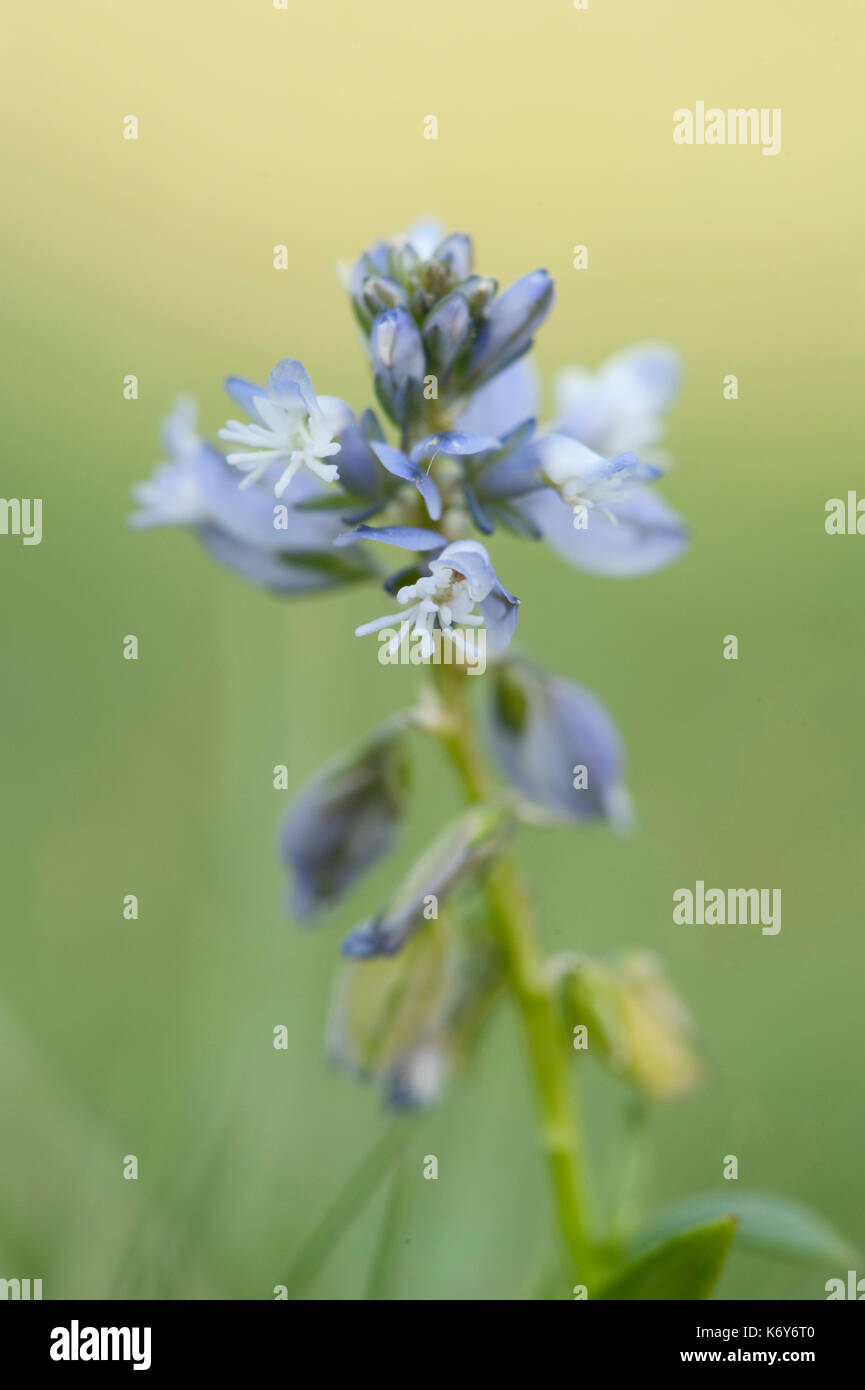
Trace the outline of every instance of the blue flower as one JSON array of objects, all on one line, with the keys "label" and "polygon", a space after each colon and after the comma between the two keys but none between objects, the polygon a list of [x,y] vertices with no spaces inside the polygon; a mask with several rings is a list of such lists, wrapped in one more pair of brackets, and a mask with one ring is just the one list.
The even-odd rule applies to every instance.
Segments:
[{"label": "blue flower", "polygon": [[351,885],[392,847],[404,812],[408,775],[404,723],[396,719],[381,728],[360,749],[334,759],[303,788],[286,814],[281,835],[283,858],[292,872],[292,910],[297,917],[308,918],[337,901]]},{"label": "blue flower", "polygon": [[149,481],[133,485],[132,495],[141,508],[130,517],[130,525],[137,529],[165,526],[188,526],[202,523],[210,517],[199,475],[197,463],[203,444],[196,430],[197,404],[191,397],[183,396],[177,399],[171,414],[162,424],[162,439],[168,459],[156,467]]},{"label": "blue flower", "polygon": [[643,343],[629,347],[610,358],[594,373],[573,366],[558,374],[555,383],[557,432],[570,435],[606,457],[633,450],[645,456],[663,439],[665,424],[664,417],[677,396],[681,374],[678,355],[664,344]]},{"label": "blue flower", "polygon": [[510,659],[495,667],[490,729],[493,752],[504,773],[528,801],[559,818],[582,820],[602,817],[618,828],[627,828],[631,819],[631,803],[623,781],[623,750],[620,735],[609,713],[594,695],[571,681],[542,672],[527,663]]},{"label": "blue flower", "polygon": [[288,486],[281,504],[274,505],[273,485],[279,474],[278,464],[263,475],[260,485],[239,489],[236,473],[218,452],[199,437],[195,428],[196,406],[189,398],[181,398],[164,424],[162,434],[169,460],[157,467],[151,479],[132,488],[139,508],[129,520],[135,529],[169,526],[189,528],[218,562],[250,582],[280,593],[313,592],[374,574],[374,568],[358,546],[343,556],[334,555],[331,545],[343,526],[339,517],[329,513],[300,510],[319,499],[323,486],[309,474],[297,474]]},{"label": "blue flower", "polygon": [[614,578],[638,577],[661,570],[678,559],[688,545],[688,531],[680,516],[664,499],[646,487],[634,486],[625,499],[603,510],[594,510],[584,528],[576,523],[583,520],[550,489],[534,494],[522,504],[546,542],[566,562],[590,574]]},{"label": "blue flower", "polygon": [[325,482],[334,482],[339,476],[338,466],[321,461],[338,453],[340,445],[333,438],[350,414],[343,402],[331,397],[317,397],[307,373],[299,361],[285,358],[271,372],[266,389],[240,378],[231,377],[225,382],[227,392],[251,416],[251,425],[231,420],[218,432],[221,440],[246,446],[245,452],[227,454],[227,462],[246,473],[240,487],[248,487],[258,482],[274,464],[281,469],[273,491],[280,498],[298,471],[303,468]]},{"label": "blue flower", "polygon": [[[649,344],[628,349],[609,361],[596,376],[570,368],[560,393],[560,404],[569,403],[553,434],[527,435],[520,448],[511,447],[509,467],[501,473],[501,499],[508,505],[498,514],[481,500],[480,516],[472,510],[481,531],[497,518],[516,530],[542,537],[565,561],[587,572],[610,577],[634,577],[656,571],[675,561],[687,546],[688,532],[679,515],[647,486],[660,476],[660,469],[630,451],[661,438],[662,413],[674,397],[678,377],[677,358],[671,349]],[[479,390],[459,419],[461,427],[501,434],[538,409],[537,384],[532,364],[524,357]],[[596,450],[616,443],[624,450],[611,457]],[[490,493],[495,470],[489,470],[485,496]],[[548,483],[543,490],[531,490],[533,485]]]},{"label": "blue flower", "polygon": [[[419,637],[419,652],[423,660],[430,660],[435,650],[434,633],[436,628],[448,633],[459,651],[465,651],[465,639],[457,627],[484,627],[493,654],[508,647],[516,628],[519,601],[500,584],[485,546],[471,539],[445,544],[443,537],[438,536],[440,550],[427,561],[424,573],[412,583],[401,586],[396,593],[397,601],[403,606],[402,611],[373,620],[358,627],[354,635],[362,636],[396,625],[400,628],[393,642],[397,647],[407,633]],[[411,528],[392,528],[402,533],[402,540],[384,532],[362,527],[351,535],[383,540],[391,544],[403,545]],[[408,535],[409,542],[435,537],[435,533],[421,531],[416,535]],[[423,548],[411,543],[409,549]]]},{"label": "blue flower", "polygon": [[636,483],[652,481],[661,475],[661,469],[642,463],[634,453],[625,453],[613,458],[605,458],[578,441],[563,434],[549,434],[542,437],[537,446],[539,465],[544,478],[571,509],[581,506],[587,510],[597,508],[611,516],[609,508],[619,502],[626,500]]}]

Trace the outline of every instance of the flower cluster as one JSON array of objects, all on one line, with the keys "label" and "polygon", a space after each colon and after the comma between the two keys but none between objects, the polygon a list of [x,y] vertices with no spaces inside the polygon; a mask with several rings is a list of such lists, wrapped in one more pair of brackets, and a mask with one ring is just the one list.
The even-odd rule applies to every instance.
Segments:
[{"label": "flower cluster", "polygon": [[474,273],[470,238],[421,223],[404,237],[369,247],[345,276],[353,309],[365,339],[379,408],[398,436],[389,443],[379,415],[369,408],[358,415],[340,398],[317,394],[301,362],[289,358],[276,365],[264,386],[229,376],[225,389],[248,420],[229,419],[217,435],[233,449],[224,455],[197,437],[192,403],[181,399],[165,428],[166,463],[136,493],[135,527],[178,525],[192,530],[216,559],[245,579],[280,593],[308,592],[378,575],[367,546],[376,541],[407,552],[398,574],[382,580],[425,630],[483,620],[499,649],[512,640],[517,602],[498,580],[485,542],[500,528],[549,545],[567,562],[592,574],[641,575],[671,563],[686,545],[685,526],[651,486],[661,474],[654,453],[678,385],[678,363],[669,348],[648,344],[619,353],[594,374],[572,368],[562,373],[556,387],[557,415],[550,428],[537,428],[538,390],[530,353],[534,336],[553,305],[554,283],[543,269],[531,272],[501,293],[494,279]]},{"label": "flower cluster", "polygon": [[[648,343],[620,352],[595,372],[570,367],[557,378],[555,419],[541,428],[532,341],[553,306],[554,284],[545,270],[533,270],[506,289],[475,271],[471,239],[424,221],[403,236],[370,246],[343,277],[367,353],[377,405],[357,413],[341,398],[318,394],[300,361],[279,361],[263,386],[232,375],[225,386],[243,419],[229,419],[217,432],[228,453],[197,435],[194,403],[183,397],[164,426],[166,460],[136,492],[135,527],[178,526],[192,531],[216,561],[253,584],[280,594],[301,594],[369,580],[388,594],[387,611],[356,628],[359,637],[393,627],[417,643],[422,661],[430,661],[443,635],[461,651],[467,629],[483,628],[495,664],[486,683],[488,747],[511,796],[493,806],[475,807],[432,848],[391,905],[349,934],[331,1029],[331,1051],[346,1067],[383,1078],[390,1098],[406,1103],[431,1100],[497,978],[489,937],[442,921],[424,931],[428,899],[465,924],[484,874],[513,828],[516,806],[536,817],[626,823],[629,813],[620,739],[610,715],[589,692],[511,655],[519,602],[499,578],[488,547],[500,530],[549,547],[568,564],[594,575],[637,577],[670,564],[687,545],[685,526],[654,488],[661,473],[664,418],[676,395],[680,369],[672,350]],[[283,827],[283,854],[292,878],[292,911],[307,918],[334,904],[394,842],[407,795],[407,731],[425,722],[418,714],[388,722],[362,746],[330,764],[301,792]],[[381,1027],[382,1011],[399,1023],[395,1031]]]}]

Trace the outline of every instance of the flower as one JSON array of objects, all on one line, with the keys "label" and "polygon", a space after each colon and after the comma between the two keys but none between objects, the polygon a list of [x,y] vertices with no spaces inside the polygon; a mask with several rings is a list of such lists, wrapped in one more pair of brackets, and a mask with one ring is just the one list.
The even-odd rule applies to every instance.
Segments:
[{"label": "flower", "polygon": [[[361,625],[354,632],[358,637],[398,624],[401,629],[390,642],[396,650],[409,630],[420,638],[419,650],[422,660],[429,660],[435,651],[434,632],[435,626],[448,633],[459,651],[465,651],[465,638],[454,626],[486,627],[494,651],[501,650],[509,644],[516,626],[518,601],[500,584],[485,546],[473,540],[461,540],[445,546],[427,564],[428,573],[398,589],[396,597],[404,610]],[[361,527],[353,536],[362,534],[396,543],[380,531]],[[419,536],[436,536],[420,531]]]},{"label": "flower", "polygon": [[550,434],[543,437],[538,446],[539,459],[544,477],[569,507],[601,508],[615,525],[615,517],[608,507],[627,499],[635,482],[651,481],[660,476],[660,469],[644,464],[632,453],[625,453],[611,459],[603,457],[575,439],[559,434]]},{"label": "flower", "polygon": [[634,486],[625,500],[592,513],[590,523],[583,529],[576,524],[581,518],[550,489],[532,495],[522,504],[545,541],[567,563],[590,574],[616,578],[639,577],[665,568],[679,558],[688,544],[688,531],[681,517],[664,499],[643,486]]},{"label": "flower", "polygon": [[594,694],[569,680],[546,673],[521,660],[508,659],[496,667],[489,727],[493,753],[507,779],[534,805],[559,819],[605,819],[616,828],[627,829],[632,819],[630,796],[624,784],[622,740],[611,716]]},{"label": "flower", "polygon": [[665,344],[641,343],[632,346],[607,359],[595,373],[573,366],[558,374],[554,386],[556,401],[556,430],[580,441],[606,457],[633,450],[643,453],[654,448],[663,437],[665,413],[673,403],[679,387],[680,366],[677,354]]},{"label": "flower", "polygon": [[318,398],[302,363],[292,359],[284,359],[271,371],[266,390],[240,378],[230,377],[225,383],[227,391],[254,421],[246,425],[232,419],[218,432],[221,440],[247,446],[247,452],[227,454],[227,462],[245,472],[241,487],[248,487],[259,481],[274,464],[282,469],[274,488],[276,496],[280,498],[299,469],[304,468],[325,482],[335,482],[339,476],[338,467],[321,461],[338,453],[340,448],[334,437],[350,413],[342,402],[330,397]]},{"label": "flower", "polygon": [[487,941],[464,941],[462,931],[455,931],[446,908],[445,920],[428,922],[396,954],[345,959],[335,982],[330,1012],[327,1044],[330,1061],[358,1079],[381,1081],[387,1106],[399,1110],[422,1108],[437,1102],[452,1071],[464,1062],[502,985],[502,971],[497,951]]},{"label": "flower", "polygon": [[[490,531],[495,521],[546,541],[564,561],[589,573],[613,577],[635,577],[658,570],[678,559],[688,543],[688,532],[679,515],[647,486],[661,476],[661,469],[629,452],[662,437],[661,412],[672,400],[678,378],[677,358],[670,348],[648,344],[624,350],[595,376],[575,369],[569,370],[571,410],[558,421],[554,432],[534,435],[528,424],[538,407],[537,379],[532,364],[525,357],[513,363],[476,393],[457,421],[460,427],[510,438],[508,467],[499,470],[497,506],[471,507],[478,529]],[[578,381],[583,409],[574,408]],[[591,511],[591,517],[575,514],[575,506]],[[497,473],[493,467],[487,476],[486,491]]]},{"label": "flower", "polygon": [[339,756],[319,771],[295,798],[284,820],[281,838],[283,859],[292,872],[292,908],[296,916],[307,919],[337,900],[393,846],[403,814],[409,777],[404,722],[398,719],[381,726],[360,748]]},{"label": "flower", "polygon": [[237,475],[218,451],[199,437],[195,429],[196,407],[194,401],[182,396],[161,428],[168,459],[157,467],[149,481],[133,486],[133,496],[140,508],[129,518],[132,528],[181,527],[189,529],[217,562],[253,584],[282,594],[318,591],[375,574],[375,568],[357,545],[342,557],[333,553],[332,542],[342,529],[341,519],[331,513],[303,510],[318,502],[324,486],[309,473],[296,474],[286,489],[282,503],[274,505],[273,486],[279,474],[279,466],[270,465],[261,482],[245,489],[238,488]]},{"label": "flower", "polygon": [[189,526],[208,520],[208,511],[197,467],[197,459],[204,443],[196,432],[197,404],[189,395],[177,398],[171,413],[162,424],[162,436],[168,459],[157,467],[149,481],[132,486],[132,495],[141,508],[130,517],[130,525],[136,529],[164,526]]}]

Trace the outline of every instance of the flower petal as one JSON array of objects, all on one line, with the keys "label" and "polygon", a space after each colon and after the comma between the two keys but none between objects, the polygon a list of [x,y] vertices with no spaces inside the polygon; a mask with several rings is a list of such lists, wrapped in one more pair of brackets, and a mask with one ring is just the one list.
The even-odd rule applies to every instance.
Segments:
[{"label": "flower petal", "polygon": [[292,911],[299,917],[308,918],[338,900],[350,886],[392,847],[405,807],[407,769],[404,724],[395,722],[381,728],[361,749],[338,757],[312,778],[298,795],[284,818],[281,837],[283,858],[292,872]]},{"label": "flower petal", "polygon": [[379,528],[362,525],[352,531],[343,533],[335,538],[334,546],[350,545],[359,540],[376,540],[409,550],[420,551],[431,551],[443,547],[446,543],[445,538],[438,533],[427,529],[407,526],[394,526]]},{"label": "flower petal", "polygon": [[617,727],[603,705],[589,691],[565,679],[541,671],[522,661],[510,660],[496,666],[490,728],[494,754],[508,778],[531,802],[564,819],[604,818],[625,825],[629,803],[622,781],[623,749]]},{"label": "flower petal", "polygon": [[224,381],[224,388],[229,395],[251,419],[261,424],[263,422],[254,401],[256,397],[265,397],[267,392],[265,388],[243,378],[230,376]]},{"label": "flower petal", "polygon": [[537,416],[540,405],[540,386],[538,374],[533,358],[527,353],[495,376],[472,395],[457,421],[459,428],[467,431],[502,437],[525,420]]},{"label": "flower petal", "polygon": [[614,521],[600,509],[591,509],[585,529],[574,528],[574,512],[551,490],[547,489],[523,499],[521,505],[538,525],[544,538],[565,561],[589,573],[611,577],[636,577],[662,569],[677,560],[688,544],[688,534],[682,519],[665,501],[649,488],[636,484],[623,502],[617,502],[612,510]]}]

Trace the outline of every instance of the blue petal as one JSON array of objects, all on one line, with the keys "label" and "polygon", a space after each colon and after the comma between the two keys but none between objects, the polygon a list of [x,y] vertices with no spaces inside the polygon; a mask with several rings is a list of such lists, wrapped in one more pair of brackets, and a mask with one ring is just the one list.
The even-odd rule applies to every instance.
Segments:
[{"label": "blue petal", "polygon": [[519,601],[502,586],[498,582],[488,596],[478,605],[484,620],[489,648],[492,654],[497,655],[504,651],[510,644],[515,634],[518,619]]},{"label": "blue petal", "polygon": [[263,423],[253,402],[254,397],[267,397],[267,392],[266,388],[239,377],[229,376],[224,383],[224,387],[227,393],[241,408],[245,414],[258,423]]},{"label": "blue petal", "polygon": [[270,374],[268,382],[269,393],[282,405],[289,407],[301,405],[309,414],[317,409],[317,398],[310,379],[302,363],[295,359],[282,359]]},{"label": "blue petal", "polygon": [[479,385],[512,363],[530,347],[533,335],[551,309],[554,296],[554,283],[546,271],[538,270],[526,275],[491,302],[486,311],[485,318],[473,348],[467,372],[468,381]]},{"label": "blue petal", "polygon": [[395,954],[403,943],[404,937],[396,935],[391,937],[380,931],[377,922],[374,921],[353,929],[343,940],[340,947],[341,952],[344,956],[355,959],[366,959],[378,956],[386,956]]},{"label": "blue petal", "polygon": [[[629,801],[623,787],[623,749],[617,727],[602,703],[589,691],[564,678],[554,677],[518,661],[496,667],[495,694],[491,727],[494,752],[506,775],[529,800],[561,817],[577,819],[600,817],[623,821]],[[577,767],[586,768],[586,785],[575,787],[576,775]]]},{"label": "blue petal", "polygon": [[431,551],[446,546],[446,539],[438,533],[427,529],[407,526],[394,526],[379,528],[362,525],[352,531],[343,533],[335,538],[334,545],[340,546],[353,544],[357,540],[376,540],[409,550],[420,551]]},{"label": "blue petal", "polygon": [[398,384],[403,384],[407,379],[419,382],[423,379],[425,358],[419,331],[411,315],[403,307],[385,311],[376,317],[371,336],[371,345],[376,368]]},{"label": "blue petal", "polygon": [[419,217],[414,221],[405,236],[404,240],[411,244],[420,259],[425,261],[431,258],[442,241],[445,229],[440,220],[431,215],[427,214]]},{"label": "blue petal", "polygon": [[436,521],[441,517],[443,508],[439,491],[432,477],[421,467],[410,459],[400,450],[387,444],[375,440],[370,442],[370,448],[382,464],[391,474],[414,484],[424,501],[430,519]]},{"label": "blue petal", "polygon": [[362,567],[347,566],[344,571],[336,570],[327,564],[330,552],[322,554],[320,566],[316,564],[315,555],[304,555],[301,563],[299,551],[293,561],[290,554],[284,558],[274,551],[269,551],[247,544],[215,525],[206,525],[195,528],[195,533],[209,554],[226,568],[250,583],[279,594],[301,594],[331,589],[353,580],[369,577]]},{"label": "blue petal", "polygon": [[359,295],[365,280],[371,276],[387,274],[389,257],[389,249],[386,242],[378,242],[363,252],[353,266],[350,281],[350,292],[355,301]]},{"label": "blue petal", "polygon": [[365,747],[334,759],[304,786],[287,812],[281,832],[282,856],[292,872],[292,908],[296,915],[306,919],[336,901],[393,846],[405,808],[407,776],[404,730],[398,725],[377,731]]},{"label": "blue petal", "polygon": [[557,379],[558,411],[556,429],[579,440],[602,454],[608,455],[631,449],[643,451],[656,445],[663,435],[663,416],[673,402],[678,391],[681,372],[678,355],[666,345],[646,343],[626,349],[608,360],[594,373],[578,369],[565,370]]},{"label": "blue petal", "polygon": [[[294,505],[324,491],[322,486],[306,474],[296,474],[280,502],[274,498],[273,484],[281,471],[278,464],[256,485],[243,489],[239,485],[239,475],[214,448],[202,446],[194,461],[195,474],[210,516],[219,528],[243,543],[268,551],[329,549],[343,524],[337,515],[320,512],[295,512]],[[275,524],[277,514],[281,523],[278,529]]]},{"label": "blue petal", "polygon": [[624,501],[611,507],[614,523],[599,509],[591,509],[586,529],[575,529],[573,511],[549,488],[524,499],[521,504],[540,527],[544,538],[565,561],[589,573],[612,577],[635,577],[662,569],[678,559],[688,544],[688,534],[682,519],[663,499],[650,489],[637,484]]},{"label": "blue petal", "polygon": [[[535,442],[517,444],[516,448],[508,449],[498,458],[494,458],[487,464],[482,464],[473,476],[472,481],[479,497],[485,501],[500,500],[522,496],[536,491],[544,484],[540,471],[540,459]],[[530,421],[526,425],[532,426],[534,422]]]},{"label": "blue petal", "polygon": [[540,404],[540,391],[538,374],[532,357],[526,354],[477,390],[457,420],[459,428],[477,433],[504,436],[525,420],[537,416]]},{"label": "blue petal", "polygon": [[353,421],[336,437],[341,447],[337,459],[340,482],[352,496],[373,500],[384,500],[386,493],[384,485],[387,481],[382,475],[370,450],[370,442],[361,425]]},{"label": "blue petal", "polygon": [[409,458],[399,449],[386,443],[376,440],[371,440],[369,447],[382,464],[391,474],[408,481],[414,482],[418,472],[417,468]]},{"label": "blue petal", "polygon": [[501,448],[501,442],[498,437],[460,431],[448,431],[431,435],[416,444],[411,452],[411,459],[417,463],[427,460],[440,453],[450,456],[470,456]]},{"label": "blue petal", "polygon": [[443,510],[442,500],[437,486],[434,480],[422,467],[418,472],[415,482],[418,491],[423,499],[428,515],[432,521],[437,521],[441,518]]},{"label": "blue petal", "polygon": [[448,266],[457,280],[461,281],[467,279],[471,273],[473,261],[473,252],[472,241],[468,235],[460,233],[454,233],[450,235],[435,248],[435,258]]}]

